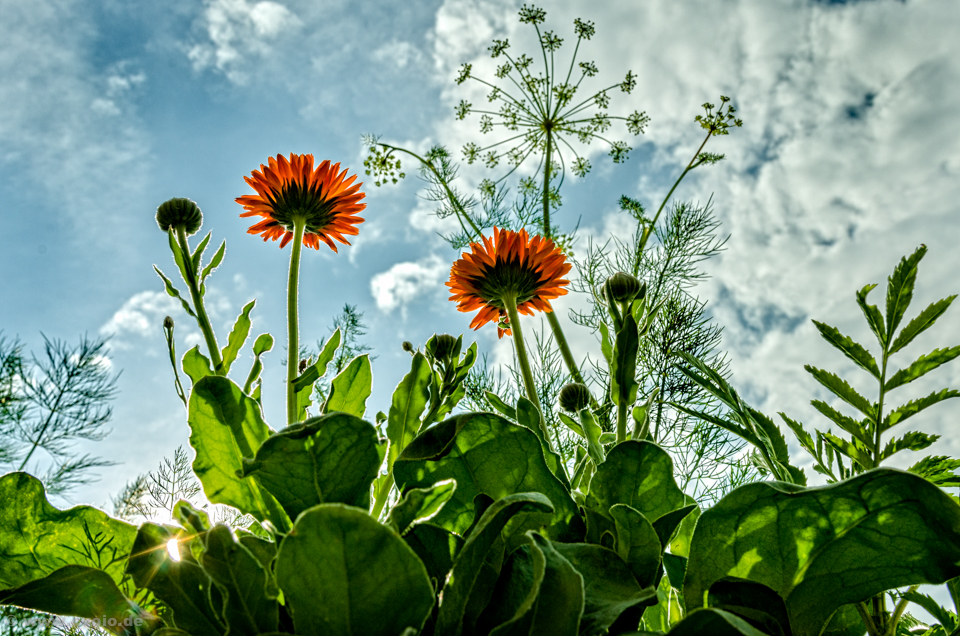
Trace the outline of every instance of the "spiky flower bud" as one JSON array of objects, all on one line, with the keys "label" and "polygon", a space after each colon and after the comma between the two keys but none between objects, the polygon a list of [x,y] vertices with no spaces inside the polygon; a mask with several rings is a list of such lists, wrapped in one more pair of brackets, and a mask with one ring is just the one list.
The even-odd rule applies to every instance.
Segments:
[{"label": "spiky flower bud", "polygon": [[637,278],[624,272],[617,272],[607,280],[605,289],[608,295],[608,298],[616,302],[631,302],[640,292],[643,286]]},{"label": "spiky flower bud", "polygon": [[156,221],[161,230],[165,232],[182,227],[187,235],[191,235],[197,232],[202,224],[202,214],[200,209],[194,201],[186,198],[172,198],[159,206],[156,215]]},{"label": "spiky flower bud", "polygon": [[571,383],[564,386],[560,391],[558,400],[562,409],[572,413],[577,413],[589,404],[591,396],[589,390],[585,385],[577,383]]}]

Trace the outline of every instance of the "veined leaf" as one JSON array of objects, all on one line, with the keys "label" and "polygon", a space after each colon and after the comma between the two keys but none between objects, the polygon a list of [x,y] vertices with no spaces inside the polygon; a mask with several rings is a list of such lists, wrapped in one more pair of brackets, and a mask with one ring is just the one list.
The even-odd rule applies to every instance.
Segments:
[{"label": "veined leaf", "polygon": [[941,625],[948,634],[951,634],[958,626],[957,616],[948,610],[939,605],[936,600],[929,596],[915,591],[908,591],[902,594],[902,597],[915,604],[921,607],[932,615]]},{"label": "veined leaf", "polygon": [[456,483],[453,479],[441,481],[427,488],[410,489],[397,504],[392,507],[387,522],[399,535],[403,535],[412,525],[428,520],[434,516],[452,496],[456,487]]},{"label": "veined leaf", "polygon": [[819,400],[814,400],[810,402],[819,412],[839,426],[843,430],[849,433],[865,445],[870,446],[874,441],[871,437],[870,432],[864,427],[862,423],[840,413],[824,402]]},{"label": "veined leaf", "polygon": [[957,296],[953,295],[935,302],[926,308],[903,328],[892,344],[889,353],[893,354],[906,346],[921,333],[933,325],[936,320],[946,311]]},{"label": "veined leaf", "polygon": [[517,419],[516,409],[505,403],[499,396],[492,392],[486,390],[485,395],[488,402],[498,411],[503,415],[513,420]]},{"label": "veined leaf", "polygon": [[889,440],[881,454],[881,460],[886,459],[898,452],[907,449],[915,451],[919,451],[929,447],[941,437],[937,435],[928,435],[924,433],[916,431],[912,431],[907,433],[898,439],[896,438]]},{"label": "veined leaf", "polygon": [[850,338],[840,333],[835,327],[813,320],[822,337],[859,366],[873,375],[876,379],[880,380],[880,371],[875,359],[863,346],[855,342]]},{"label": "veined leaf", "polygon": [[183,355],[181,363],[183,370],[191,379],[194,384],[204,377],[214,375],[210,360],[200,352],[198,344]]},{"label": "veined leaf", "polygon": [[196,318],[196,315],[188,302],[180,296],[180,292],[175,288],[169,278],[166,276],[154,265],[154,269],[164,282],[165,289],[169,296],[176,298],[180,301],[186,313],[192,317]]},{"label": "veined leaf", "polygon": [[310,387],[311,391],[313,385],[317,379],[325,374],[327,366],[334,356],[336,349],[340,346],[341,334],[339,327],[327,341],[320,352],[316,361],[294,380],[294,390],[298,393]]},{"label": "veined leaf", "polygon": [[726,611],[747,619],[754,625],[763,629],[763,633],[784,636],[790,634],[789,618],[784,601],[776,592],[764,584],[736,577],[725,577],[711,584],[708,593],[708,607]]},{"label": "veined leaf", "polygon": [[911,301],[919,263],[928,249],[923,245],[911,255],[903,258],[895,268],[893,273],[888,279],[886,306],[886,320],[887,332],[886,337],[888,342],[893,339],[893,335],[897,328]]},{"label": "veined leaf", "polygon": [[339,411],[362,417],[365,411],[367,399],[372,391],[372,373],[369,356],[365,354],[353,359],[347,367],[331,381],[330,394],[324,407],[324,412],[329,413]]},{"label": "veined leaf", "polygon": [[628,505],[616,504],[610,508],[610,514],[613,518],[617,534],[616,552],[627,565],[634,577],[641,587],[653,586],[660,566],[663,548],[661,541],[653,526],[645,516]]},{"label": "veined leaf", "polygon": [[960,460],[953,459],[945,456],[929,456],[924,458],[908,469],[912,473],[920,476],[943,488],[960,486],[960,477],[954,471],[960,468]]},{"label": "veined leaf", "polygon": [[670,630],[670,636],[703,636],[707,634],[711,636],[769,636],[765,633],[757,629],[744,619],[734,614],[720,609],[708,608],[702,608],[691,612]]},{"label": "veined leaf", "polygon": [[420,426],[420,418],[426,407],[429,397],[431,376],[433,372],[426,357],[418,351],[412,358],[411,369],[400,382],[393,394],[387,422],[386,433],[390,443],[388,451],[387,471],[392,470],[393,463],[402,450],[415,438]]},{"label": "veined leaf", "polygon": [[518,399],[516,410],[517,418],[517,423],[533,431],[546,447],[547,443],[543,429],[541,427],[541,420],[542,416],[536,405],[526,397],[521,395]]},{"label": "veined leaf", "polygon": [[224,258],[225,248],[225,241],[223,241],[211,260],[206,267],[203,268],[200,279],[202,283],[220,264]]},{"label": "veined leaf", "polygon": [[859,464],[863,470],[868,470],[874,467],[874,461],[868,451],[859,447],[856,441],[852,443],[827,432],[821,434],[824,440],[828,442],[835,450]]},{"label": "veined leaf", "polygon": [[875,406],[862,396],[845,381],[832,373],[809,365],[803,367],[823,386],[832,392],[838,397],[858,410],[873,421],[876,421],[876,411]]},{"label": "veined leaf", "polygon": [[960,355],[960,345],[947,349],[936,349],[930,353],[919,358],[906,368],[898,371],[887,381],[884,387],[885,391],[889,391],[893,389],[906,384],[920,377],[955,358]]},{"label": "veined leaf", "polygon": [[866,298],[870,291],[878,286],[875,284],[868,284],[856,293],[857,301],[871,329],[874,333],[882,347],[885,347],[887,342],[886,331],[882,316],[878,308],[874,305],[867,303]]},{"label": "veined leaf", "polygon": [[889,413],[884,419],[881,427],[881,431],[885,431],[900,423],[928,407],[947,399],[956,397],[960,397],[960,391],[949,389],[944,389],[940,391],[932,393],[926,397],[911,401],[897,408]]},{"label": "veined leaf", "polygon": [[250,330],[251,324],[249,316],[257,301],[253,300],[244,306],[231,331],[228,338],[228,343],[222,350],[222,375],[227,375],[233,362],[235,361],[240,350],[246,340]]},{"label": "veined leaf", "polygon": [[836,609],[893,588],[922,583],[940,584],[960,574],[960,507],[938,488],[916,475],[882,467],[830,486],[809,489],[775,482],[749,484],[736,489],[701,515],[694,535],[684,585],[684,595],[689,611],[704,605],[704,593],[722,577],[735,576],[768,585],[785,600],[794,636],[818,636]]}]

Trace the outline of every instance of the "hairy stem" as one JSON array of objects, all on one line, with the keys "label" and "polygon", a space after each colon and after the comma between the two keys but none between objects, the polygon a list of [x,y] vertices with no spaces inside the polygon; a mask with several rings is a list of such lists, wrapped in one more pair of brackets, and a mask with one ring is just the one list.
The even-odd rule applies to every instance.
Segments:
[{"label": "hairy stem", "polygon": [[554,451],[549,432],[546,425],[529,361],[520,325],[520,321],[515,296],[511,295],[504,295],[503,300],[509,319],[517,356],[518,363],[524,383],[527,397],[537,408],[540,414],[540,427],[542,431],[544,442],[550,450]]},{"label": "hairy stem", "polygon": [[552,140],[551,123],[548,119],[544,124],[546,131],[546,147],[544,157],[544,174],[542,200],[543,202],[543,234],[545,238],[550,238],[551,232],[550,226],[549,205],[549,194],[551,171]]},{"label": "hairy stem", "polygon": [[180,225],[176,230],[178,242],[185,265],[186,281],[191,294],[198,324],[202,332],[209,351],[210,358],[215,374],[219,375],[223,372],[220,352],[213,329],[211,325],[204,306],[197,279],[196,269],[193,265],[193,256],[190,250],[184,228]]},{"label": "hairy stem", "polygon": [[288,337],[287,382],[286,392],[287,420],[288,425],[296,423],[298,419],[297,398],[294,383],[297,377],[299,362],[298,304],[298,285],[300,256],[305,226],[305,221],[297,218],[294,222],[294,233],[288,279],[287,315]]}]

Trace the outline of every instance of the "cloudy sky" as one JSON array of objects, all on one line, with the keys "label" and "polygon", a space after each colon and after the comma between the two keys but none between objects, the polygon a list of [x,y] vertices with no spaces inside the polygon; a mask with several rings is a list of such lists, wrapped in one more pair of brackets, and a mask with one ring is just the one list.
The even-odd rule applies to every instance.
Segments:
[{"label": "cloudy sky", "polygon": [[[185,414],[174,392],[160,324],[166,313],[177,319],[180,352],[200,339],[181,310],[164,293],[153,263],[173,275],[175,267],[153,216],[158,204],[174,195],[194,198],[204,211],[204,229],[227,241],[227,259],[209,283],[210,313],[222,340],[243,303],[256,297],[253,334],[270,331],[282,341],[287,253],[247,235],[234,198],[249,191],[241,178],[274,153],[312,153],[362,172],[363,132],[419,149],[481,140],[476,120],[457,122],[453,106],[478,95],[453,82],[461,62],[487,69],[490,39],[509,37],[518,51],[532,42],[512,0],[380,0],[346,4],[324,0],[169,0],[157,4],[122,0],[0,0],[0,212],[5,230],[0,236],[0,329],[39,352],[43,335],[74,341],[80,334],[111,335],[112,365],[122,372],[110,437],[90,449],[120,463],[72,499],[104,505],[120,485],[187,442]],[[811,426],[825,426],[807,402],[825,394],[801,368],[807,362],[839,372],[868,388],[867,378],[819,338],[809,319],[816,317],[869,344],[870,340],[853,295],[865,283],[884,283],[899,257],[927,244],[913,311],[960,289],[960,131],[956,117],[960,103],[960,15],[955,0],[619,0],[604,2],[548,0],[546,26],[572,42],[574,17],[594,21],[598,35],[581,48],[581,59],[594,60],[607,84],[617,82],[629,68],[639,77],[636,91],[614,97],[613,112],[646,111],[652,122],[625,164],[613,166],[599,145],[590,152],[594,170],[585,180],[567,179],[559,222],[570,229],[579,221],[581,240],[604,237],[624,226],[615,204],[622,193],[656,206],[699,142],[700,103],[731,95],[745,126],[710,144],[729,159],[684,182],[677,197],[702,202],[712,195],[728,249],[707,266],[713,277],[697,289],[723,330],[734,383],[752,403],[770,414],[782,409]],[[471,317],[457,313],[442,287],[456,254],[436,234],[444,229],[418,195],[421,185],[410,176],[398,187],[367,188],[366,222],[351,248],[305,253],[301,276],[301,324],[307,344],[323,337],[344,302],[363,310],[376,360],[372,412],[385,408],[408,363],[400,342],[422,343],[434,332],[464,333]],[[955,308],[907,350],[909,356],[960,343],[960,309]],[[946,436],[930,451],[960,456],[950,402],[915,420],[921,428]],[[265,394],[267,419],[278,427],[283,415],[281,348],[268,355]],[[960,383],[957,363],[902,391],[907,398]],[[492,327],[468,335],[498,361],[511,352]],[[577,354],[597,351],[593,334],[567,326]],[[487,173],[468,169],[462,183],[473,185]],[[583,300],[569,298],[555,304],[562,313]]]}]

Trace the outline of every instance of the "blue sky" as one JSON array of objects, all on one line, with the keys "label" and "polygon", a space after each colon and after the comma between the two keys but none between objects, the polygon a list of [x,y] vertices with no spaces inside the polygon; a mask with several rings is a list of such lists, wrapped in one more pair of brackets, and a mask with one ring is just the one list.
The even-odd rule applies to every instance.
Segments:
[{"label": "blue sky", "polygon": [[[0,89],[0,263],[8,274],[0,283],[0,329],[38,351],[42,334],[74,341],[80,333],[112,335],[112,365],[122,372],[110,438],[88,449],[122,463],[102,472],[103,480],[74,494],[73,500],[105,505],[120,485],[188,441],[184,412],[174,393],[160,325],[168,312],[177,319],[180,352],[199,340],[195,328],[165,294],[150,265],[176,270],[153,216],[157,204],[175,195],[193,198],[204,209],[204,230],[227,242],[227,260],[211,280],[209,303],[221,341],[242,305],[255,296],[254,335],[267,330],[282,341],[287,253],[247,235],[234,198],[249,191],[241,178],[276,153],[310,152],[362,171],[362,133],[421,149],[439,141],[454,149],[480,138],[476,120],[456,122],[454,104],[477,95],[452,81],[461,62],[484,66],[491,38],[508,36],[521,49],[530,36],[516,21],[517,1],[465,0],[343,3],[291,0],[170,0],[159,4],[124,0],[0,0],[0,71],[5,79]],[[613,103],[614,111],[645,110],[653,121],[625,164],[613,167],[599,145],[592,150],[593,174],[565,184],[561,224],[580,224],[583,243],[625,230],[615,204],[623,193],[655,206],[701,140],[694,118],[702,102],[732,95],[746,124],[710,147],[729,159],[684,183],[678,196],[704,202],[711,194],[729,249],[707,267],[714,277],[697,289],[723,327],[735,384],[762,411],[786,411],[811,426],[825,426],[807,402],[824,394],[802,368],[806,362],[867,382],[818,338],[809,318],[831,323],[862,341],[869,340],[852,293],[868,282],[883,283],[899,257],[926,243],[914,310],[960,289],[960,129],[955,123],[960,94],[960,17],[954,0],[819,2],[808,0],[651,0],[593,3],[558,0],[539,3],[548,10],[547,26],[570,38],[575,16],[594,21],[598,35],[581,50],[613,84],[630,68],[639,76],[637,90]],[[309,343],[323,337],[344,302],[364,311],[376,360],[371,414],[385,407],[407,364],[400,342],[422,343],[434,332],[464,333],[471,317],[455,312],[442,287],[456,254],[435,234],[444,227],[417,196],[420,184],[412,176],[399,186],[367,189],[366,221],[352,247],[305,254],[301,278],[302,339]],[[960,310],[955,308],[907,351],[914,355],[960,342]],[[267,420],[278,426],[283,414],[281,348],[268,355],[265,391]],[[932,452],[960,456],[947,403],[916,422],[923,430],[945,435]],[[960,364],[936,371],[915,393],[960,386]],[[490,328],[469,335],[498,362],[512,355]],[[568,331],[577,354],[596,353],[595,337],[570,326]],[[464,170],[466,187],[487,175],[481,170]],[[570,297],[555,304],[562,313],[584,301]]]}]

